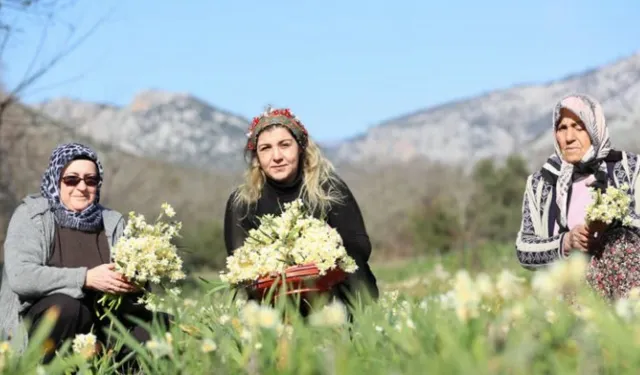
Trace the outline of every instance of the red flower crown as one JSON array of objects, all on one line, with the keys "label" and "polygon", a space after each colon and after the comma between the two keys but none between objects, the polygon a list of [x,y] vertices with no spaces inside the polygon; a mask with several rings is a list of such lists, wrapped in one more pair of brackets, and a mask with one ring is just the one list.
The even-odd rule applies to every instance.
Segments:
[{"label": "red flower crown", "polygon": [[284,126],[289,129],[300,145],[304,148],[308,142],[308,133],[305,127],[302,123],[288,108],[278,109],[269,108],[258,117],[254,117],[247,133],[248,140],[247,145],[248,150],[255,150],[257,146],[257,138],[261,131],[267,127],[273,125],[279,125]]}]

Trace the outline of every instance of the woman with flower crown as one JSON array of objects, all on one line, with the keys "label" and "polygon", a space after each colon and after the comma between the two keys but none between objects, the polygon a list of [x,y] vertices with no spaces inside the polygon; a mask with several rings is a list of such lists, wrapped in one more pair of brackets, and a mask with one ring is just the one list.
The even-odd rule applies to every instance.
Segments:
[{"label": "woman with flower crown", "polygon": [[[555,142],[555,154],[548,159],[542,168],[528,177],[523,201],[521,227],[516,238],[516,255],[522,266],[531,269],[547,266],[556,261],[567,257],[575,250],[593,256],[604,246],[605,234],[612,232],[602,221],[591,222],[585,220],[593,200],[590,187],[604,192],[609,185],[617,188],[629,186],[626,190],[630,223],[622,230],[626,235],[637,232],[640,222],[636,212],[635,187],[640,167],[638,156],[632,153],[612,149],[607,125],[601,104],[587,95],[576,94],[563,97],[555,107],[553,113],[553,130]],[[635,241],[635,237],[630,237],[630,241]]]},{"label": "woman with flower crown", "polygon": [[[94,333],[100,341],[105,339],[101,328],[105,323],[98,320],[95,308],[97,299],[105,293],[129,296],[117,314],[123,324],[131,329],[134,337],[141,341],[149,340],[148,332],[125,318],[125,313],[150,322],[153,318],[152,314],[141,306],[134,305],[137,293],[136,288],[114,269],[114,264],[110,262],[110,249],[121,238],[124,228],[124,219],[121,214],[100,204],[101,187],[103,183],[103,167],[96,153],[87,146],[77,143],[61,144],[52,152],[48,167],[42,177],[41,194],[27,196],[16,209],[10,220],[4,245],[5,257],[0,295],[0,340],[9,337],[21,350],[25,349],[29,339],[51,308],[57,308],[58,316],[49,337],[57,350],[67,340],[71,340],[78,334]],[[45,363],[51,361],[56,353],[50,350],[43,358]],[[23,322],[27,323],[29,329],[23,332]],[[126,355],[126,349],[120,352],[121,357]],[[166,316],[161,315],[165,324]]]},{"label": "woman with flower crown", "polygon": [[347,254],[354,259],[358,269],[330,293],[349,306],[349,298],[359,295],[378,299],[377,283],[368,263],[371,253],[371,245],[358,204],[346,183],[339,178],[329,160],[325,158],[320,149],[309,136],[302,122],[287,109],[269,109],[258,117],[254,118],[249,130],[245,151],[248,163],[243,183],[230,195],[227,203],[224,224],[224,233],[226,248],[229,255],[243,245],[249,231],[259,226],[258,217],[268,214],[279,215],[282,211],[283,205],[300,198],[315,217],[325,219],[329,226],[335,228],[342,238]]}]

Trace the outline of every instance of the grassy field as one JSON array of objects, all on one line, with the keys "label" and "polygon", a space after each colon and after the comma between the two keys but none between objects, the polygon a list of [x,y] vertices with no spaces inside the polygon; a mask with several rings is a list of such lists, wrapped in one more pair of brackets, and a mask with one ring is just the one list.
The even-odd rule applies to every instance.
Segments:
[{"label": "grassy field", "polygon": [[[586,263],[581,257],[575,257],[547,271],[529,272],[518,266],[511,246],[488,246],[473,253],[416,259],[411,261],[373,265],[383,293],[379,302],[355,309],[353,323],[347,322],[345,309],[339,304],[318,305],[314,313],[304,322],[287,306],[280,304],[273,308],[231,299],[228,289],[215,280],[215,273],[200,274],[211,283],[184,290],[184,294],[168,300],[164,308],[175,315],[175,323],[169,333],[156,329],[152,341],[140,346],[115,324],[114,331],[120,342],[133,348],[143,374],[355,374],[421,374],[430,373],[517,374],[636,373],[640,360],[640,301],[640,294],[608,306],[585,287],[583,276]],[[0,345],[0,366],[5,374],[60,374],[73,370],[88,374],[113,374],[117,364],[110,353],[94,354],[69,346],[60,352],[57,360],[46,368],[37,365],[43,344],[35,338],[26,354],[16,356],[7,345]]]}]

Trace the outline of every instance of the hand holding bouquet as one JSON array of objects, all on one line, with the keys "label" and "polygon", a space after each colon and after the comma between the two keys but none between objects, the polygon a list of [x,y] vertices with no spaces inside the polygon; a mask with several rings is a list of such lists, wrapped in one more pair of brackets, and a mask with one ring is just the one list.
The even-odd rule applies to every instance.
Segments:
[{"label": "hand holding bouquet", "polygon": [[[147,223],[143,215],[137,215],[131,211],[129,215],[129,220],[122,236],[111,250],[112,261],[115,265],[115,270],[123,275],[132,284],[142,290],[146,294],[140,302],[144,302],[149,293],[144,286],[148,283],[156,284],[164,286],[167,282],[172,283],[184,279],[185,275],[182,270],[182,259],[178,256],[176,246],[170,242],[174,237],[178,236],[181,226],[181,222],[172,222],[168,223],[161,221],[165,216],[169,218],[174,216],[175,212],[169,204],[165,203],[161,206],[162,210],[154,225]],[[106,306],[108,311],[118,308],[124,296],[105,293],[99,301],[102,306]]]},{"label": "hand holding bouquet", "polygon": [[342,239],[336,230],[328,225],[325,221],[317,219],[306,213],[302,200],[299,199],[285,205],[281,216],[265,215],[260,218],[260,226],[256,229],[251,230],[243,245],[227,258],[227,271],[221,274],[221,279],[232,284],[254,284],[259,278],[270,276],[275,277],[297,266],[305,266],[312,265],[317,268],[318,276],[322,277],[330,271],[338,268],[347,273],[356,272],[357,266],[353,258],[347,255]]}]

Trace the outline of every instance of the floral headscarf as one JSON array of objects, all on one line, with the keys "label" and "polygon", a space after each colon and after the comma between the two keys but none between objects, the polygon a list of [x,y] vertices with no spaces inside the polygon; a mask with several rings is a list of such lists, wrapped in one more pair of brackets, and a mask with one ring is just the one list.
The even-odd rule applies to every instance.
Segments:
[{"label": "floral headscarf", "polygon": [[[102,185],[103,175],[103,168],[95,152],[86,146],[78,143],[60,144],[52,153],[48,167],[43,175],[41,185],[41,194],[48,200],[55,217],[57,223],[64,227],[82,230],[96,230],[102,228],[102,207],[99,203],[100,197],[100,189]],[[80,158],[87,158],[95,163],[100,180],[97,188],[95,200],[91,205],[80,212],[71,211],[61,203],[60,196],[60,183],[63,170],[70,162]]]}]

